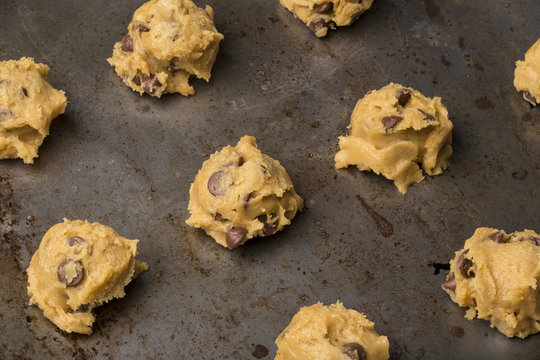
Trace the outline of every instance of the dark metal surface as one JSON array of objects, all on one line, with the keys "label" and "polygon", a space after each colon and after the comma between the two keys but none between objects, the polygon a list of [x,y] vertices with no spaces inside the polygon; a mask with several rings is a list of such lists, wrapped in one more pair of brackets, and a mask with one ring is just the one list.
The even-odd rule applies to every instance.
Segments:
[{"label": "dark metal surface", "polygon": [[[478,226],[490,226],[511,231],[528,228],[540,231],[540,109],[531,109],[512,87],[514,64],[540,35],[540,8],[537,1],[380,0],[352,26],[334,31],[321,41],[276,1],[207,1],[215,8],[217,29],[225,35],[210,83],[194,80],[196,95],[188,98],[173,94],[159,99],[138,95],[125,87],[106,61],[141,0],[107,1],[1,0],[0,5],[0,60],[30,56],[51,66],[50,80],[55,87],[65,90],[70,102],[64,115],[56,119],[33,167],[16,160],[0,161],[0,358],[185,359],[253,359],[269,350],[266,360],[275,356],[274,339],[300,307],[318,301],[332,303],[339,299],[375,320],[377,332],[388,335],[392,359],[539,359],[540,334],[524,340],[506,338],[482,320],[470,321],[440,288],[447,271],[434,275],[435,263],[446,263]],[[125,298],[100,307],[92,336],[61,333],[35,306],[27,307],[25,270],[45,231],[63,218],[96,220],[112,227],[127,238],[140,238],[140,256],[151,268],[129,287]],[[444,174],[410,187],[405,197],[391,183],[376,174],[332,168],[338,136],[344,134],[357,98],[392,81],[413,87],[430,96],[441,96],[454,123],[454,153]],[[256,136],[260,148],[283,163],[307,207],[284,232],[270,238],[253,241],[234,251],[226,250],[200,231],[186,226],[189,185],[207,155],[227,144],[234,144],[244,133]]]}]

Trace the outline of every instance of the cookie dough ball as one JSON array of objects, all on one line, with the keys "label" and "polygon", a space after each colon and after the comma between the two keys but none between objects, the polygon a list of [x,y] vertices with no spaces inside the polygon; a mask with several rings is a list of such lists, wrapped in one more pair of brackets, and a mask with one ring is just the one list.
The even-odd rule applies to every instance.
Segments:
[{"label": "cookie dough ball", "polygon": [[188,208],[191,215],[186,224],[203,229],[221,245],[233,249],[256,236],[269,236],[281,230],[292,221],[297,211],[302,211],[303,201],[295,191],[289,176],[279,162],[262,153],[257,147],[254,136],[243,136],[235,147],[227,146],[204,162],[190,189],[190,199]]},{"label": "cookie dough ball", "polygon": [[293,318],[291,322],[275,340],[278,348],[275,360],[310,360],[314,359],[327,360],[384,360],[389,358],[389,343],[387,337],[379,335],[374,329],[374,324],[358,311],[346,309],[340,301],[335,304],[325,306],[319,302],[311,306],[303,307]]},{"label": "cookie dough ball", "polygon": [[371,7],[373,0],[288,0],[280,0],[281,4],[299,18],[314,32],[317,37],[323,37],[327,35],[328,28],[335,29],[335,26],[347,26],[351,24],[363,13]]},{"label": "cookie dough ball", "polygon": [[507,234],[501,230],[483,227],[476,230],[472,237],[466,240],[464,248],[456,253],[454,259],[450,261],[450,272],[442,287],[459,306],[468,307],[465,317],[470,320],[476,317],[491,321],[491,327],[495,327],[507,337],[517,336],[523,338],[540,331],[540,236],[531,230]]},{"label": "cookie dough ball", "polygon": [[449,119],[447,110],[439,97],[427,98],[418,91],[398,84],[391,83],[381,89],[371,91],[357,102],[351,117],[350,135],[339,138],[340,151],[335,156],[335,165],[338,169],[354,165],[360,170],[372,171],[394,181],[395,185],[403,195],[410,184],[424,180],[424,176],[417,163],[421,163],[424,170],[428,175],[439,175],[447,166],[447,160],[452,153],[452,137],[451,132],[453,125]]},{"label": "cookie dough ball", "polygon": [[22,158],[25,163],[33,164],[34,158],[38,156],[38,149],[49,132],[49,128],[53,119],[64,112],[68,101],[63,91],[54,89],[49,83],[47,76],[50,68],[46,65],[34,63],[33,59],[24,57],[19,60],[12,60],[0,62],[0,159]]},{"label": "cookie dough ball", "polygon": [[516,61],[516,65],[514,81],[514,85],[517,90],[522,93],[524,99],[534,106],[538,105],[540,102],[540,39],[538,39],[534,45],[525,53],[525,61]]},{"label": "cookie dough ball", "polygon": [[67,332],[90,334],[95,317],[91,312],[94,308],[114,298],[124,297],[124,287],[133,279],[148,268],[146,264],[136,259],[138,240],[129,240],[119,235],[111,228],[101,224],[78,220],[70,221],[64,218],[64,222],[53,226],[46,232],[37,251],[33,256],[28,269],[28,283],[27,290],[30,297],[30,304],[37,304],[43,311],[45,316],[61,329]]},{"label": "cookie dough ball", "polygon": [[205,10],[199,8],[190,0],[150,0],[135,11],[132,21],[128,26],[128,34],[119,42],[115,44],[112,57],[107,60],[123,80],[125,84],[141,94],[146,93],[159,98],[164,93],[179,93],[185,96],[194,95],[194,89],[189,83],[189,78],[193,75],[209,82],[212,67],[219,49],[219,42],[223,39],[223,35],[216,31],[213,20],[213,11],[210,6],[206,6]]}]

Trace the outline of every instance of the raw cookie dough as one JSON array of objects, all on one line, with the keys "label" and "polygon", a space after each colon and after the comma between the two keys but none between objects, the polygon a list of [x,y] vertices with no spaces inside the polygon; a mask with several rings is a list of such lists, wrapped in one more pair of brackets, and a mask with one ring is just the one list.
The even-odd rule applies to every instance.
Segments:
[{"label": "raw cookie dough", "polygon": [[335,156],[335,165],[338,169],[354,165],[360,170],[371,170],[392,180],[401,193],[405,194],[410,184],[422,181],[424,176],[417,163],[422,163],[422,167],[428,175],[439,175],[447,166],[447,160],[452,153],[452,137],[451,132],[453,125],[449,119],[447,110],[439,97],[427,98],[418,91],[398,84],[391,83],[381,89],[371,91],[358,101],[351,116],[350,135],[339,138],[340,151]]},{"label": "raw cookie dough", "polygon": [[278,348],[275,360],[380,360],[389,359],[389,343],[387,337],[379,335],[374,329],[374,324],[358,311],[346,309],[340,301],[335,304],[325,306],[319,302],[311,306],[302,307],[289,324],[275,340]]},{"label": "raw cookie dough", "polygon": [[12,60],[0,62],[0,159],[22,158],[25,163],[32,164],[38,155],[38,149],[49,132],[51,121],[60,114],[64,113],[67,104],[67,100],[63,91],[54,89],[49,83],[47,76],[50,68],[46,65],[34,63],[32,58],[23,57],[19,60]]},{"label": "raw cookie dough", "polygon": [[538,105],[540,102],[540,40],[539,38],[533,46],[525,53],[525,61],[516,61],[516,65],[514,81],[514,85],[517,90],[523,93],[523,98],[534,106]]},{"label": "raw cookie dough", "polygon": [[314,32],[317,37],[322,37],[326,36],[329,27],[335,30],[335,26],[347,26],[354,22],[359,16],[371,7],[373,0],[288,0],[280,0],[281,4],[299,18]]},{"label": "raw cookie dough", "polygon": [[190,76],[194,75],[209,82],[212,67],[219,49],[219,42],[223,39],[223,35],[216,31],[213,21],[214,14],[211,6],[206,6],[205,10],[199,8],[190,0],[150,0],[135,11],[132,21],[128,26],[128,33],[123,40],[115,44],[112,57],[108,61],[125,83],[140,94],[146,93],[159,98],[164,93],[179,93],[185,96],[194,95],[194,89],[189,83]]},{"label": "raw cookie dough", "polygon": [[463,250],[457,251],[454,259],[450,261],[450,272],[442,287],[459,306],[468,307],[465,317],[470,320],[476,317],[491,321],[491,327],[495,327],[507,337],[517,336],[523,338],[540,331],[540,236],[531,230],[507,234],[501,230],[483,227],[476,230],[472,237],[466,240]]},{"label": "raw cookie dough", "polygon": [[129,240],[119,235],[111,228],[101,224],[78,220],[72,221],[65,219],[63,223],[56,224],[46,232],[37,251],[33,256],[27,271],[28,275],[28,283],[27,290],[30,297],[30,304],[37,304],[43,311],[45,316],[61,329],[67,332],[90,334],[95,317],[92,313],[92,309],[114,298],[124,297],[124,287],[142,272],[148,269],[147,264],[136,259],[138,240]]},{"label": "raw cookie dough", "polygon": [[190,188],[190,199],[188,208],[191,215],[186,222],[188,225],[204,229],[208,235],[215,239],[218,243],[231,249],[243,244],[248,240],[256,236],[269,236],[281,230],[292,221],[297,211],[302,211],[303,201],[295,191],[289,176],[279,162],[262,153],[257,147],[254,136],[243,136],[235,147],[227,146],[212,155],[203,164]]}]

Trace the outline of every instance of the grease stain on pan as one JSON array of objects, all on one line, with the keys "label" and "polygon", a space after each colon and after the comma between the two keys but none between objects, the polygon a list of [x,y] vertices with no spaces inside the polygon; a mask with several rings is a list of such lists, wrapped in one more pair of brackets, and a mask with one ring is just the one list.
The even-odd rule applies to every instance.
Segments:
[{"label": "grease stain on pan", "polygon": [[391,223],[378,213],[370,206],[367,203],[360,195],[356,195],[357,198],[368,213],[372,217],[376,224],[377,229],[383,237],[390,237],[393,233],[393,227]]}]

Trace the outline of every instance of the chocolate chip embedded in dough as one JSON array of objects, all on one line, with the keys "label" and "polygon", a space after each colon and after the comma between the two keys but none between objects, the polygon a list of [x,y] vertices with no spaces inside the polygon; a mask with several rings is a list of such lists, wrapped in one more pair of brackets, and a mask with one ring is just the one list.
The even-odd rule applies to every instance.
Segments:
[{"label": "chocolate chip embedded in dough", "polygon": [[226,242],[227,246],[229,249],[233,249],[237,247],[246,240],[247,231],[248,230],[243,227],[232,227],[227,230],[226,238]]},{"label": "chocolate chip embedded in dough", "polygon": [[392,115],[391,116],[387,116],[382,118],[381,121],[387,132],[389,130],[396,126],[399,122],[403,120],[402,116]]},{"label": "chocolate chip embedded in dough", "polygon": [[157,77],[157,75],[153,74],[151,76],[147,77],[142,80],[142,86],[145,92],[151,95],[154,95],[162,85],[159,81]]},{"label": "chocolate chip embedded in dough", "polygon": [[325,27],[326,27],[326,21],[322,18],[317,18],[315,19],[309,23],[308,27],[314,32],[316,32],[321,29]]},{"label": "chocolate chip embedded in dough", "polygon": [[[257,220],[264,224],[263,233],[264,236],[269,236],[273,234],[277,231],[278,227],[278,225],[277,221],[268,223],[268,215],[264,214],[257,217]],[[274,214],[270,214],[270,219],[274,218],[275,216]]]},{"label": "chocolate chip embedded in dough", "polygon": [[24,96],[27,97],[28,97],[28,92],[26,88],[22,87],[21,90]]},{"label": "chocolate chip embedded in dough", "polygon": [[228,220],[221,215],[222,214],[216,213],[214,217],[214,220],[222,222],[225,221],[226,221]]},{"label": "chocolate chip embedded in dough", "polygon": [[523,96],[525,99],[526,100],[534,106],[538,105],[537,104],[537,99],[528,91],[524,91],[523,94]]},{"label": "chocolate chip embedded in dough", "polygon": [[142,24],[137,24],[136,27],[139,31],[140,32],[148,32],[150,31],[149,28]]},{"label": "chocolate chip embedded in dough", "polygon": [[451,291],[455,292],[456,286],[455,279],[455,275],[453,271],[449,276],[446,281],[442,283],[442,286],[447,289]]},{"label": "chocolate chip embedded in dough", "polygon": [[366,360],[366,354],[365,350],[363,346],[357,343],[351,342],[353,343],[348,343],[343,346],[343,348],[342,352],[347,355],[350,359]]},{"label": "chocolate chip embedded in dough", "polygon": [[489,239],[497,243],[502,243],[503,241],[503,236],[502,232],[499,231],[492,234],[488,237]]},{"label": "chocolate chip embedded in dough", "polygon": [[132,80],[137,86],[140,86],[141,84],[141,76],[139,75],[135,75]]},{"label": "chocolate chip embedded in dough", "polygon": [[421,112],[424,116],[424,120],[432,121],[434,120],[434,116],[426,112],[419,108],[417,110]]},{"label": "chocolate chip embedded in dough", "polygon": [[405,106],[409,101],[411,97],[411,93],[409,89],[402,88],[402,89],[397,90],[396,95],[396,97],[400,106]]},{"label": "chocolate chip embedded in dough", "polygon": [[316,13],[321,14],[326,14],[332,12],[333,8],[333,2],[324,2],[326,3],[317,4],[313,6],[313,9]]},{"label": "chocolate chip embedded in dough", "polygon": [[245,161],[243,157],[241,155],[238,160],[238,165],[239,167],[243,165]]},{"label": "chocolate chip embedded in dough", "polygon": [[540,237],[528,236],[530,237],[524,237],[519,239],[519,241],[530,241],[537,246],[540,246]]},{"label": "chocolate chip embedded in dough", "polygon": [[85,241],[85,239],[79,236],[74,236],[70,238],[69,237],[68,242],[69,246],[77,246],[82,245]]},{"label": "chocolate chip embedded in dough", "polygon": [[133,52],[133,40],[132,38],[128,33],[123,39],[121,43],[121,49],[125,52]]},{"label": "chocolate chip embedded in dough", "polygon": [[208,191],[213,195],[216,196],[221,196],[225,195],[226,191],[227,190],[222,188],[222,182],[225,177],[225,172],[221,171],[217,171],[212,174],[209,178],[207,184]]},{"label": "chocolate chip embedded in dough", "polygon": [[469,252],[469,248],[463,252],[461,254],[458,259],[458,267],[460,271],[461,274],[466,278],[470,278],[475,277],[475,274],[471,269],[474,265],[471,259],[469,259],[465,258],[465,255]]},{"label": "chocolate chip embedded in dough", "polygon": [[[59,266],[57,270],[57,276],[59,281],[65,284],[69,287],[78,285],[82,281],[84,274],[84,268],[81,262],[75,260],[69,259],[65,259]],[[76,273],[67,274],[72,271]],[[73,274],[75,276],[69,276]]]}]

